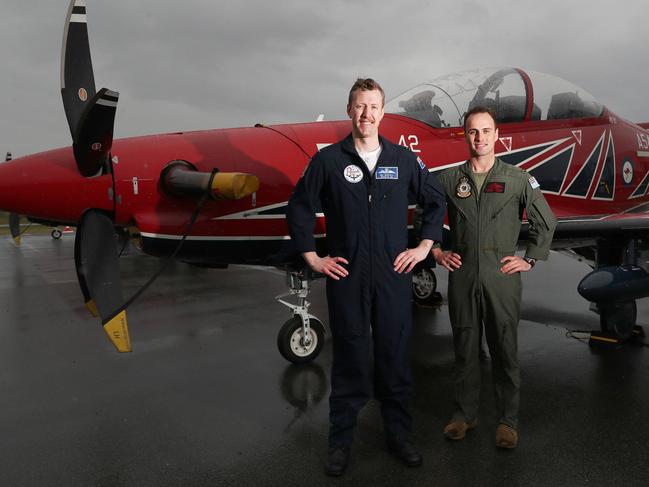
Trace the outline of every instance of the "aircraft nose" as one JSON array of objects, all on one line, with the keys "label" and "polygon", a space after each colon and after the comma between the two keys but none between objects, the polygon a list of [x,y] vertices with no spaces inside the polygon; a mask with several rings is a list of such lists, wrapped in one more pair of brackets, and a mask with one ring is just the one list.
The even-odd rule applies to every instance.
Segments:
[{"label": "aircraft nose", "polygon": [[114,207],[112,199],[112,177],[108,175],[91,178],[85,178],[78,172],[71,147],[36,154],[0,163],[0,209],[34,218],[63,223],[76,223],[85,209],[96,208],[112,211]]}]

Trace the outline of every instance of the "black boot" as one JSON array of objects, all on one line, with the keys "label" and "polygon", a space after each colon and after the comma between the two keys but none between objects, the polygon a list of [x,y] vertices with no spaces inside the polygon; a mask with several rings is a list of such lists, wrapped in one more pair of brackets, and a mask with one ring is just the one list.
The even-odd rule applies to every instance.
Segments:
[{"label": "black boot", "polygon": [[411,441],[407,440],[397,440],[393,441],[388,441],[388,450],[405,465],[409,467],[418,467],[422,465],[423,461],[422,455],[416,450]]},{"label": "black boot", "polygon": [[347,467],[349,460],[349,448],[339,447],[334,448],[329,448],[327,462],[325,466],[325,471],[326,475],[335,477],[343,475]]}]

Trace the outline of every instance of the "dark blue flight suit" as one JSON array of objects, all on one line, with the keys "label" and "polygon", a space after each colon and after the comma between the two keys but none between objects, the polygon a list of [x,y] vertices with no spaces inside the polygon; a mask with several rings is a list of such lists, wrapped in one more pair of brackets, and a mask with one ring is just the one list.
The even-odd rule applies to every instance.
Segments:
[{"label": "dark blue flight suit", "polygon": [[291,236],[299,252],[315,251],[314,229],[316,208],[322,207],[326,218],[326,241],[328,254],[333,257],[340,256],[348,260],[348,276],[339,280],[327,278],[327,292],[330,326],[333,339],[333,360],[331,378],[329,447],[348,447],[351,443],[358,413],[370,397],[370,326],[372,330],[374,359],[374,395],[380,401],[386,437],[389,441],[410,439],[412,421],[408,408],[412,392],[409,351],[411,328],[411,275],[395,273],[393,263],[398,254],[408,248],[408,201],[416,201],[423,209],[420,239],[441,240],[445,205],[444,194],[434,175],[429,172],[423,162],[407,149],[380,138],[382,149],[373,176],[357,153],[351,135],[336,144],[324,148],[313,157],[289,201],[287,216]]}]

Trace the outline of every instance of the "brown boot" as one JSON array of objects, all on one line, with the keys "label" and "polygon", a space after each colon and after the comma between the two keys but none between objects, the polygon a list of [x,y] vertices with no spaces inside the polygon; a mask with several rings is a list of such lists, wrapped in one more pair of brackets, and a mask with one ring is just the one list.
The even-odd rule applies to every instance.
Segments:
[{"label": "brown boot", "polygon": [[447,439],[452,440],[461,440],[465,438],[466,432],[475,428],[478,424],[478,420],[476,419],[468,423],[462,420],[455,419],[446,425],[444,429],[444,435]]},{"label": "brown boot", "polygon": [[501,423],[498,426],[496,432],[496,446],[500,448],[508,449],[512,449],[516,448],[518,441],[518,434],[517,430],[507,425]]}]

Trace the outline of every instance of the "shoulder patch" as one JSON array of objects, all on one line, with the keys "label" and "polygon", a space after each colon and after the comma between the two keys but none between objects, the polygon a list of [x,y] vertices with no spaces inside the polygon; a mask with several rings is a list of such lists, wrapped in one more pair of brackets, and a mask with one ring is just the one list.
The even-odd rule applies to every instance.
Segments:
[{"label": "shoulder patch", "polygon": [[533,190],[541,187],[535,178],[536,177],[531,176],[528,180],[529,183]]}]

